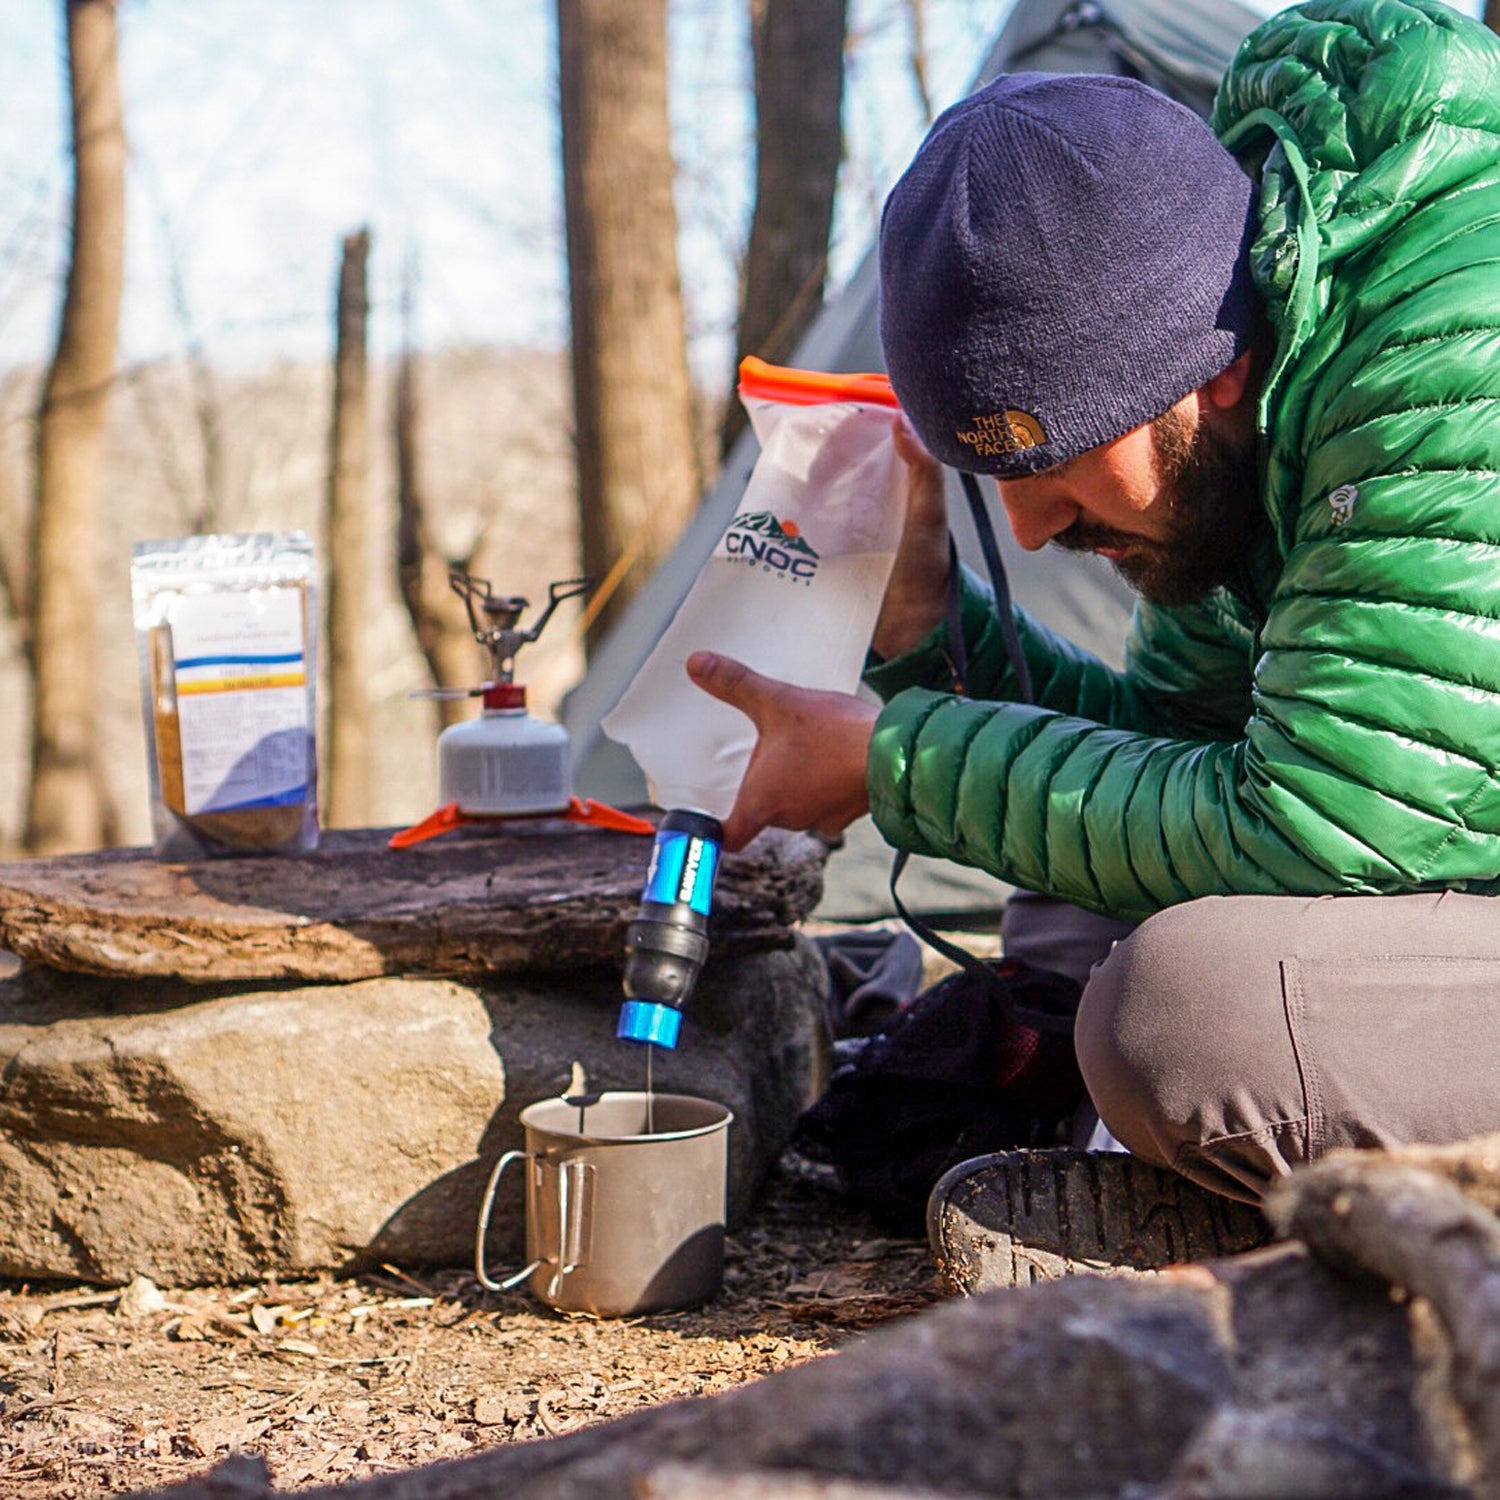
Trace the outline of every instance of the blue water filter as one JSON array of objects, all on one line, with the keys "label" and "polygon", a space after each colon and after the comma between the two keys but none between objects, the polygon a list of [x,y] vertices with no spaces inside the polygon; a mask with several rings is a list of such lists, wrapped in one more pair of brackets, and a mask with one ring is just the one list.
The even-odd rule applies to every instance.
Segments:
[{"label": "blue water filter", "polygon": [[722,842],[722,826],[716,818],[679,808],[666,813],[658,827],[638,912],[627,929],[623,1003],[616,1034],[622,1039],[672,1048],[677,1044],[684,1004],[688,1001],[709,951],[707,931]]}]

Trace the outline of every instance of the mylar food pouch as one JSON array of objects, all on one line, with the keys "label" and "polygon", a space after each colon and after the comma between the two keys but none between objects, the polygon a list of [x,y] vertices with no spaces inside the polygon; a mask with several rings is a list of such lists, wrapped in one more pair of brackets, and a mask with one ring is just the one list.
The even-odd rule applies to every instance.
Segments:
[{"label": "mylar food pouch", "polygon": [[149,765],[155,850],[163,858],[186,859],[245,853],[298,853],[317,846],[315,721],[316,623],[314,561],[311,539],[303,532],[203,536],[138,542],[132,551],[131,584]]}]

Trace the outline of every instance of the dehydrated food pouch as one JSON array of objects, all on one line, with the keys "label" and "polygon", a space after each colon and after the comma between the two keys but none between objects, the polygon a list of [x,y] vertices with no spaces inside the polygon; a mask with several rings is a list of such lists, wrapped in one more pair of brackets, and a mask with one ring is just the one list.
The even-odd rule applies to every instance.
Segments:
[{"label": "dehydrated food pouch", "polygon": [[315,711],[316,627],[314,559],[311,539],[303,532],[203,536],[138,542],[132,551],[131,582],[150,775],[156,853],[164,858],[187,859],[239,853],[297,853],[317,844]]}]

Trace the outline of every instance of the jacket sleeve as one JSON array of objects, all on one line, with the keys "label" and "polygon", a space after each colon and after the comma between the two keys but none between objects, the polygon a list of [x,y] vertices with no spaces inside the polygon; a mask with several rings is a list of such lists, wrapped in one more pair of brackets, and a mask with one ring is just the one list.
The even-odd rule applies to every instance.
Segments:
[{"label": "jacket sleeve", "polygon": [[[970,687],[988,701],[955,695],[942,626],[910,654],[872,669],[866,679],[888,700],[872,744],[868,782],[875,822],[892,845],[979,866],[1011,882],[1121,915],[1139,916],[1222,884],[1205,847],[1173,860],[1162,843],[1160,790],[1156,778],[1186,751],[1204,779],[1204,818],[1210,820],[1234,775],[1248,711],[1253,632],[1231,600],[1217,596],[1193,608],[1165,610],[1142,604],[1134,614],[1124,672],[1114,670],[1017,610],[1017,625],[1036,693],[1035,704],[1011,703],[1017,687],[988,590],[969,576],[963,592],[963,617],[971,664]],[[1181,765],[1168,779],[1186,784]]]}]

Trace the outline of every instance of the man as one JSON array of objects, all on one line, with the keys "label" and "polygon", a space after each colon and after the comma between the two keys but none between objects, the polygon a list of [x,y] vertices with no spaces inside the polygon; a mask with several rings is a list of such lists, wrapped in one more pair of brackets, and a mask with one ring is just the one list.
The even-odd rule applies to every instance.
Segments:
[{"label": "man", "polygon": [[[768,824],[834,832],[867,809],[893,846],[954,859],[1100,916],[1094,967],[1077,1014],[1078,1061],[1102,1121],[1129,1151],[1224,1194],[1254,1201],[1272,1179],[1334,1147],[1451,1140],[1500,1127],[1500,614],[1500,45],[1490,32],[1432,0],[1314,0],[1262,24],[1243,44],[1221,87],[1209,131],[1187,111],[1127,79],[1022,75],[1003,78],[942,116],[885,206],[880,243],[883,352],[906,418],[897,444],[911,471],[910,516],[877,631],[870,680],[886,706],[786,687],[708,654],[689,662],[696,683],[751,715],[761,735],[726,835],[733,848]],[[969,575],[960,581],[969,677],[957,694],[944,627],[949,552],[935,459],[991,476],[1018,543],[1090,549],[1110,559],[1140,595],[1123,672],[1110,670],[1017,612],[1036,701],[1022,704],[990,598]]]}]

